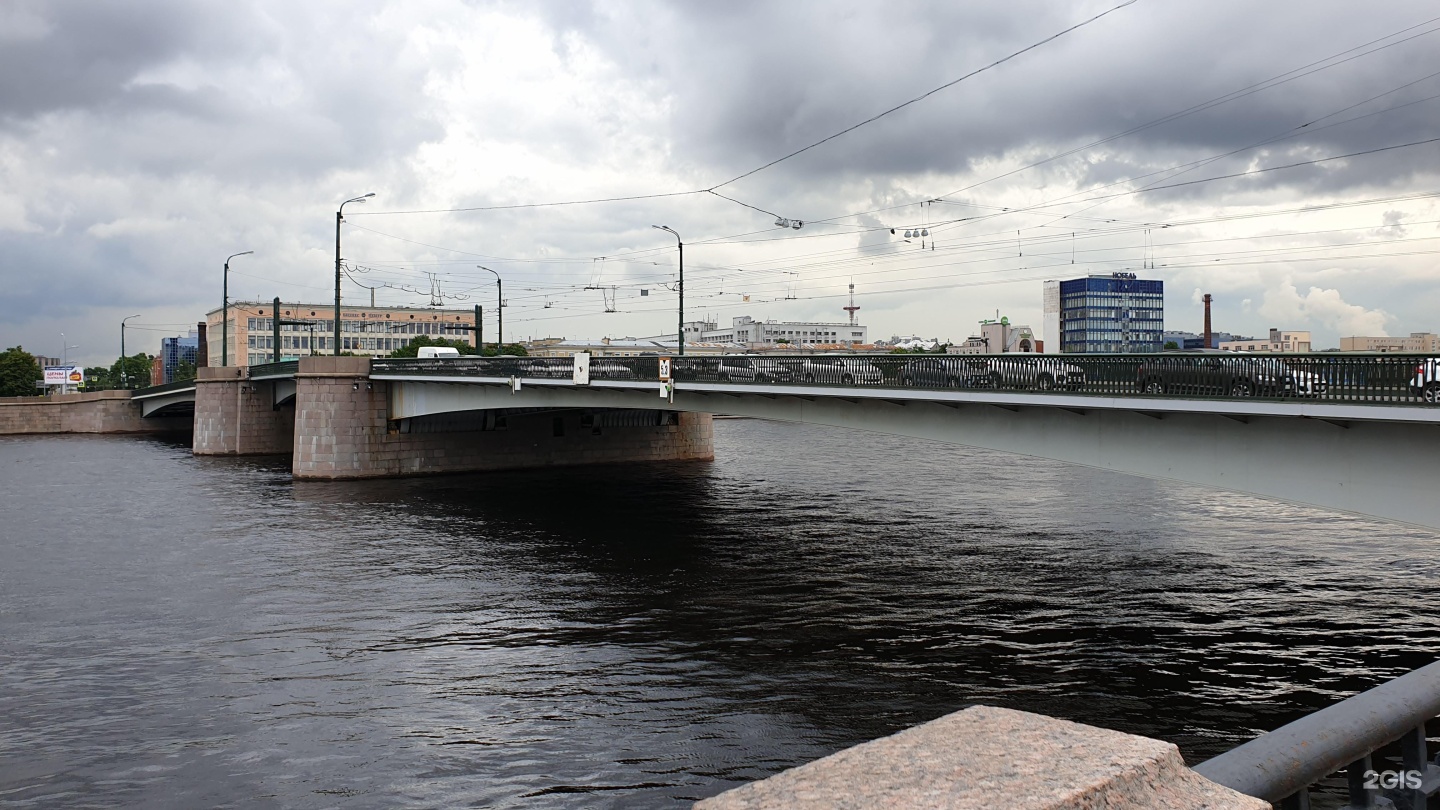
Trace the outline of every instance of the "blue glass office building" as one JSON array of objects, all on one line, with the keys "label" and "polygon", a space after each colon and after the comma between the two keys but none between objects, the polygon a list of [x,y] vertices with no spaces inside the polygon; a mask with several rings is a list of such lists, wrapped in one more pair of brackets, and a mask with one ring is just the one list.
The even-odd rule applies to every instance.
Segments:
[{"label": "blue glass office building", "polygon": [[1059,311],[1060,352],[1065,353],[1133,353],[1162,351],[1163,342],[1163,282],[1159,280],[1143,280],[1130,273],[1114,273],[1059,282]]},{"label": "blue glass office building", "polygon": [[193,333],[187,337],[167,337],[161,339],[161,354],[164,383],[173,382],[176,370],[181,363],[196,364],[198,353],[198,335]]}]

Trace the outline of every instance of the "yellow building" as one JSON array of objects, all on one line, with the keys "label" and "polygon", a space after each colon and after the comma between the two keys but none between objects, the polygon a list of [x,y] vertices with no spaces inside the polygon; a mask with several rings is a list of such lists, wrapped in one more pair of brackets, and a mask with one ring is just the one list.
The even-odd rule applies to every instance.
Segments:
[{"label": "yellow building", "polygon": [[[341,351],[371,357],[386,356],[420,335],[474,343],[475,310],[471,309],[447,309],[344,306],[342,310]],[[253,365],[270,362],[274,359],[273,302],[234,302],[229,307],[228,349],[225,353],[228,365]],[[332,354],[334,335],[333,305],[282,303],[279,312],[280,320],[301,322],[281,325],[279,354],[282,361],[315,354]],[[209,365],[221,366],[222,308],[207,312],[206,325]]]},{"label": "yellow building", "polygon": [[1345,352],[1399,352],[1432,353],[1440,352],[1440,335],[1426,332],[1412,333],[1407,337],[1374,337],[1358,336],[1341,338],[1340,351]]},{"label": "yellow building", "polygon": [[1312,351],[1311,333],[1307,331],[1285,331],[1270,328],[1268,338],[1242,339],[1223,341],[1218,344],[1218,349],[1235,352],[1274,352],[1307,353]]}]

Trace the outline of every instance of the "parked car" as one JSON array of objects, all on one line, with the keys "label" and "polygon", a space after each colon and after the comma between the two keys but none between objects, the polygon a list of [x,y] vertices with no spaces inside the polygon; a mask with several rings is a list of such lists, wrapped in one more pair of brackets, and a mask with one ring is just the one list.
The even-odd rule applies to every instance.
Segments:
[{"label": "parked car", "polygon": [[941,387],[969,387],[975,382],[973,361],[962,361],[959,357],[936,358],[932,357],[907,361],[900,368],[896,378],[901,386]]},{"label": "parked car", "polygon": [[771,381],[788,382],[795,378],[792,371],[775,359],[769,358],[745,356],[726,356],[721,359],[716,371],[717,377],[721,382],[767,382]]},{"label": "parked car", "polygon": [[1410,389],[1427,403],[1433,405],[1440,405],[1440,358],[1426,358],[1415,368],[1415,376],[1410,383]]},{"label": "parked car", "polygon": [[1019,388],[1043,390],[1061,389],[1076,390],[1083,386],[1086,373],[1078,366],[1054,358],[1018,355],[989,357],[983,360],[973,360],[972,379],[979,376],[989,388]]},{"label": "parked car", "polygon": [[615,360],[599,359],[591,359],[589,366],[589,372],[592,379],[627,380],[636,378],[635,372],[628,366]]},{"label": "parked car", "polygon": [[1243,397],[1258,396],[1320,396],[1326,389],[1326,383],[1319,374],[1294,369],[1279,359],[1257,357],[1220,350],[1196,350],[1145,359],[1137,369],[1137,386],[1142,392],[1153,395],[1189,395]]},{"label": "parked car", "polygon": [[855,385],[879,385],[883,376],[881,370],[871,363],[858,357],[818,355],[804,358],[794,370],[796,378],[809,383]]},{"label": "parked car", "polygon": [[573,371],[573,363],[564,358],[544,359],[537,358],[518,362],[515,366],[515,375],[524,378],[555,379],[572,377]]}]

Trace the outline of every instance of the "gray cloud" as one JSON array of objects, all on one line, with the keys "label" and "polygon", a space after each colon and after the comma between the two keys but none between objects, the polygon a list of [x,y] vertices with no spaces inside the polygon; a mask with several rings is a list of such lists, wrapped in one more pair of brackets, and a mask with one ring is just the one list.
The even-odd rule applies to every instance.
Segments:
[{"label": "gray cloud", "polygon": [[[0,343],[23,342],[36,329],[80,333],[115,307],[202,311],[218,301],[218,259],[238,248],[258,251],[234,284],[241,295],[326,298],[335,203],[356,192],[380,191],[373,210],[479,205],[699,188],[730,178],[1018,49],[1107,7],[1056,5],[886,3],[432,3],[383,5],[155,2],[122,4],[12,3],[0,23]],[[724,189],[766,210],[811,220],[926,199],[1183,109],[1434,16],[1424,1],[1356,7],[1338,2],[1168,4],[1145,1],[883,120]],[[852,250],[890,243],[885,227],[916,221],[918,208],[898,209],[805,230],[758,246],[706,244],[705,239],[765,229],[770,218],[709,196],[595,206],[351,221],[420,242],[515,259],[600,256],[656,249],[606,270],[617,283],[660,285],[673,270],[673,257],[648,224],[671,223],[695,246],[690,284],[698,303],[728,307],[747,288],[759,299],[784,289],[788,268],[805,267],[801,288],[814,295],[832,295],[851,273],[876,296],[863,311],[883,318],[876,330],[956,336],[994,306],[1037,309],[1039,295],[1023,285],[879,296],[888,287],[923,286],[928,275],[997,267],[996,276],[1044,273],[990,252],[935,254],[951,270]],[[964,192],[961,201],[1023,207],[1244,147],[1440,70],[1437,33]],[[1088,215],[1136,220],[1189,217],[1237,206],[1295,206],[1313,199],[1377,196],[1435,188],[1437,145],[1111,200]],[[1317,280],[1313,263],[1232,274],[1176,270],[1177,289],[1225,283],[1225,302],[1289,300],[1287,291],[1323,290],[1296,317],[1354,306],[1390,314],[1396,327],[1427,328],[1426,259],[1357,267],[1350,280]],[[1433,137],[1440,126],[1440,77],[1343,114],[1342,119],[1413,101],[1410,106],[1335,126],[1227,158],[1174,178],[1177,182]],[[506,321],[584,333],[642,334],[669,326],[659,292],[629,314],[598,315],[598,293],[581,291],[591,270],[579,264],[510,263],[502,267],[529,290]],[[488,261],[353,230],[345,238],[348,258],[452,273],[456,290],[474,286],[466,266]],[[1014,228],[1041,233],[1047,217],[1024,215],[943,228],[946,245]],[[837,301],[820,299],[785,303],[787,317],[836,317]],[[1368,229],[1424,218],[1407,209],[1381,223],[1381,210],[1363,214]],[[1236,303],[1222,314],[1242,323],[1253,316]],[[107,321],[87,343],[102,347],[113,328]],[[1387,275],[1386,284],[1361,283],[1364,271]],[[1137,237],[1112,239],[1119,256]]]}]

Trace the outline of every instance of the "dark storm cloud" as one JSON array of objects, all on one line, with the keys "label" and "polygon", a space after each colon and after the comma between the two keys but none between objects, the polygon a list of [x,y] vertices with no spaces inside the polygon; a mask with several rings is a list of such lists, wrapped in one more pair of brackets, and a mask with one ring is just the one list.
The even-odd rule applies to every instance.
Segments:
[{"label": "dark storm cloud", "polygon": [[[22,9],[44,23],[42,34],[16,37],[0,48],[0,123],[21,137],[45,137],[73,168],[170,174],[200,170],[234,178],[316,176],[337,167],[369,166],[373,161],[407,155],[422,141],[440,136],[441,130],[415,106],[429,64],[397,58],[405,33],[363,27],[343,43],[314,41],[318,31],[337,23],[318,8],[285,9],[283,18],[264,8],[230,3],[150,2],[121,3],[31,3]],[[432,55],[443,65],[445,54]]]},{"label": "dark storm cloud", "polygon": [[[564,7],[544,7],[552,24],[592,40],[633,74],[655,76],[674,105],[671,135],[677,157],[708,166],[714,183],[746,171],[1049,35],[1111,4],[1029,6],[1022,16],[1002,4],[972,5],[826,3],[821,5],[737,3],[606,7],[569,18]],[[1184,5],[1142,2],[918,104],[743,182],[742,188],[782,194],[785,185],[853,176],[963,170],[1006,155],[1043,156],[1164,117],[1433,17],[1420,5],[1369,7],[1357,17],[1353,6],[1330,3],[1215,3]],[[1264,140],[1440,69],[1440,35],[1429,35],[1123,139],[1104,149],[1142,172],[1231,150]],[[1408,140],[1407,134],[1437,128],[1440,106],[1432,102],[1317,133],[1271,149],[1283,155],[1312,151],[1339,153]],[[1440,92],[1438,79],[1349,114],[1354,115]],[[1406,176],[1403,162],[1378,160],[1380,169]]]},{"label": "dark storm cloud", "polygon": [[[1116,1],[1061,4],[875,2],[569,2],[470,4],[438,0],[383,4],[139,1],[124,4],[14,1],[0,9],[0,275],[0,328],[112,305],[210,306],[219,298],[216,255],[259,247],[239,285],[296,296],[326,293],[335,202],[357,192],[380,190],[384,208],[435,208],[702,188],[738,175],[1015,51],[1111,6]],[[1425,1],[1390,4],[1143,1],[864,128],[725,188],[733,196],[779,214],[811,220],[923,200],[1212,99],[1440,14]],[[1250,146],[1440,69],[1439,33],[962,192],[965,201],[1032,204]],[[653,221],[678,227],[690,243],[768,228],[770,217],[709,196],[597,206],[356,222],[435,244],[519,257],[582,256],[665,247],[650,264],[610,265],[607,279],[664,279],[674,269],[668,238],[648,229]],[[1263,204],[1434,184],[1435,145],[1126,198],[1148,217],[1239,202]],[[1232,156],[1172,178],[1181,181],[1386,146],[1440,132],[1439,77],[1299,131],[1304,135]],[[356,232],[347,235],[346,256],[464,260],[464,256]],[[558,60],[484,39],[496,9],[541,30]],[[500,67],[530,71],[541,94],[493,92]],[[905,227],[920,216],[914,205],[858,219],[869,228]],[[574,267],[516,264],[517,278],[585,279]],[[840,250],[808,227],[793,237],[793,252]],[[852,244],[890,244],[888,232],[862,230]],[[465,152],[523,156],[497,168]],[[1333,127],[1334,121],[1413,101],[1413,105]],[[866,311],[908,305],[895,295]],[[696,247],[699,278],[708,248]],[[628,321],[617,332],[644,333]]]},{"label": "dark storm cloud", "polygon": [[198,46],[208,28],[207,17],[225,7],[205,8],[202,4],[183,2],[153,2],[148,4],[90,3],[49,3],[17,1],[9,13],[27,15],[38,25],[31,35],[17,30],[0,49],[0,120],[14,123],[54,110],[101,107],[129,97],[144,102],[143,97],[130,96],[127,85],[142,69],[169,59]]}]

